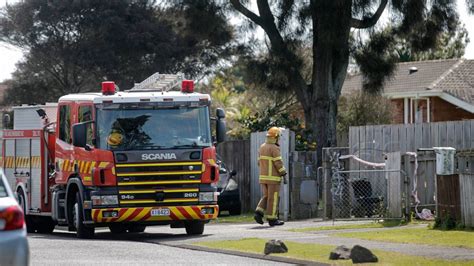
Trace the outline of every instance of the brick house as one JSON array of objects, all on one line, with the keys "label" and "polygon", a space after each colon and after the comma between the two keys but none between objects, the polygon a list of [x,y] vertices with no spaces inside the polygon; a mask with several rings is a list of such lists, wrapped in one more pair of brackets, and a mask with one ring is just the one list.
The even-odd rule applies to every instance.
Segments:
[{"label": "brick house", "polygon": [[[474,60],[458,59],[449,59],[445,60],[435,60],[403,63],[399,63],[392,78],[384,84],[383,96],[390,98],[394,105],[394,119],[393,123],[400,124],[429,122],[450,121],[469,119],[474,119]],[[348,76],[343,86],[342,94],[346,95],[356,91],[360,91],[362,87],[362,75],[358,75]]]}]

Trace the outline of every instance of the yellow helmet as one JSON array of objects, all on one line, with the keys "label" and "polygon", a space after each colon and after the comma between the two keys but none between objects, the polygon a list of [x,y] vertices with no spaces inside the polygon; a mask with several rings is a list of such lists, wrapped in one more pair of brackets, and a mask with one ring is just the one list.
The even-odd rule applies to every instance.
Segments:
[{"label": "yellow helmet", "polygon": [[117,132],[113,132],[108,136],[107,140],[108,144],[112,146],[117,146],[121,144],[123,140],[123,135],[121,133]]},{"label": "yellow helmet", "polygon": [[266,136],[268,137],[277,138],[279,137],[281,132],[279,128],[277,127],[271,127],[267,132]]}]

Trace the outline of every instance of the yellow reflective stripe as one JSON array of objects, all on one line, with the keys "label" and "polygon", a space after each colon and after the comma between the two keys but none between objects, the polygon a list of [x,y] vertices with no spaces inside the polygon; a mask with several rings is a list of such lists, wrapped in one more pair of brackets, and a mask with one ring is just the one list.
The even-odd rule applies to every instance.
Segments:
[{"label": "yellow reflective stripe", "polygon": [[264,213],[265,211],[263,208],[259,207],[258,208],[257,206],[256,211]]},{"label": "yellow reflective stripe", "polygon": [[269,160],[274,161],[278,160],[282,160],[282,157],[280,156],[276,157],[264,156],[260,156],[259,159]]},{"label": "yellow reflective stripe", "polygon": [[200,190],[197,188],[192,188],[190,189],[173,189],[155,190],[123,190],[119,191],[119,194],[143,194],[159,192],[171,193],[186,192],[197,192]]},{"label": "yellow reflective stripe", "polygon": [[274,197],[273,201],[275,202],[273,202],[272,215],[274,217],[276,217],[276,211],[278,200],[278,192],[274,192]]},{"label": "yellow reflective stripe", "polygon": [[281,173],[286,171],[285,167],[283,167],[278,170],[280,173]]},{"label": "yellow reflective stripe", "polygon": [[268,170],[267,174],[270,176],[272,176],[272,171],[273,167],[271,166],[273,166],[271,162],[269,160],[268,165]]},{"label": "yellow reflective stripe", "polygon": [[115,166],[119,168],[124,167],[137,167],[156,166],[179,166],[196,165],[200,165],[203,163],[199,162],[178,162],[174,163],[155,163],[137,164],[118,164]]},{"label": "yellow reflective stripe", "polygon": [[176,184],[195,183],[201,183],[201,180],[171,180],[169,181],[151,181],[133,182],[119,182],[118,184],[119,186],[138,185],[145,185],[172,184]]},{"label": "yellow reflective stripe", "polygon": [[154,193],[157,191],[155,190],[129,190],[127,191],[119,191],[119,194],[139,194]]},{"label": "yellow reflective stripe", "polygon": [[175,175],[196,174],[200,174],[203,172],[199,171],[177,171],[173,172],[154,172],[136,173],[121,173],[116,175],[120,177],[125,176],[150,176],[169,175]]},{"label": "yellow reflective stripe", "polygon": [[262,175],[258,177],[262,180],[278,181],[282,180],[281,179],[281,177],[279,176],[264,176]]},{"label": "yellow reflective stripe", "polygon": [[121,200],[120,203],[122,204],[126,204],[143,203],[147,203],[168,202],[194,202],[198,201],[198,198],[179,199],[174,199],[166,199],[162,201],[148,200]]}]

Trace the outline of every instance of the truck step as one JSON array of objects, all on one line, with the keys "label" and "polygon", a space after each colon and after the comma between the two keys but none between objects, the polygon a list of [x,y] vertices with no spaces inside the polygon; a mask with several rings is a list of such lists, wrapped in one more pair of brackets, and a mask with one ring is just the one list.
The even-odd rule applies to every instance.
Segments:
[{"label": "truck step", "polygon": [[59,225],[66,225],[67,224],[66,219],[59,219],[57,220],[58,224]]},{"label": "truck step", "polygon": [[64,208],[65,206],[65,199],[59,199],[59,206]]}]

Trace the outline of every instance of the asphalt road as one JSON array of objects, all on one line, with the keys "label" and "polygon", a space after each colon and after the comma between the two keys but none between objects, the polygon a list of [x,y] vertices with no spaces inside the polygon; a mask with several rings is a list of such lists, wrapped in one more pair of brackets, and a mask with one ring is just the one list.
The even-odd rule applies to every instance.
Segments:
[{"label": "asphalt road", "polygon": [[[115,235],[106,230],[97,230],[95,239],[89,240],[77,239],[74,233],[56,229],[53,234],[29,234],[28,238],[30,246],[30,256],[31,265],[162,265],[166,264],[177,265],[280,265],[275,262],[223,254],[218,254],[175,247],[168,244],[174,242],[187,243],[186,238],[196,242],[197,238],[190,238],[184,233],[184,229],[170,229],[166,227],[150,227],[145,234],[129,234]],[[202,236],[197,237],[204,240],[212,235],[206,233]]]}]

